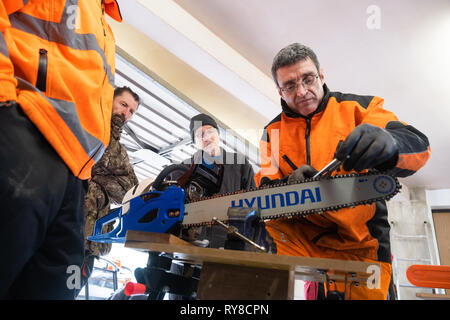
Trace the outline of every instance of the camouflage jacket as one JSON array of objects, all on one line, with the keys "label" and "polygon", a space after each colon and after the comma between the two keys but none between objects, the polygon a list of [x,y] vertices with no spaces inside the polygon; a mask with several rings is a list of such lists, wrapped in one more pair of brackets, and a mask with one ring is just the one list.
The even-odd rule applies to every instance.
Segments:
[{"label": "camouflage jacket", "polygon": [[111,135],[110,142],[102,157],[92,168],[92,181],[93,181],[101,185],[106,191],[110,199],[116,204],[121,204],[124,196],[126,192],[139,182],[131,165],[125,148],[119,143],[121,132],[121,130],[124,123],[123,117],[118,115],[113,115],[111,122]]},{"label": "camouflage jacket", "polygon": [[[119,142],[124,119],[121,115],[113,115],[111,121],[111,133],[110,142],[101,159],[92,167],[92,176],[86,196],[84,207],[85,221],[85,237],[92,235],[95,223],[100,218],[106,215],[109,211],[111,203],[120,204],[126,192],[139,182],[130,163],[126,150]],[[89,254],[98,255],[104,255],[108,254],[111,248],[111,244],[96,243],[85,240],[85,248]],[[107,232],[112,230],[112,225],[107,225],[102,232]]]}]

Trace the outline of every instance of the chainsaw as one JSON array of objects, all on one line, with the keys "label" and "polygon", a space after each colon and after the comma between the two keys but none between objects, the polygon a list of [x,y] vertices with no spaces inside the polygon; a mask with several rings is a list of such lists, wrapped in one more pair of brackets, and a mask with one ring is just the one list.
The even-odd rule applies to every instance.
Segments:
[{"label": "chainsaw", "polygon": [[[96,221],[93,234],[88,240],[98,242],[111,242],[124,243],[127,230],[167,233],[180,223],[185,228],[209,225],[216,223],[226,223],[229,218],[228,212],[230,208],[257,208],[262,220],[299,216],[304,217],[311,214],[321,214],[327,211],[337,211],[344,208],[366,205],[382,200],[388,200],[398,193],[401,187],[397,179],[388,174],[375,171],[337,175],[331,175],[340,165],[340,161],[335,159],[312,178],[295,182],[283,183],[242,191],[193,199],[186,196],[186,190],[175,182],[162,191],[153,190],[142,194],[133,198],[127,202],[127,211],[123,210],[124,204]],[[113,231],[102,233],[104,225],[116,222]]]}]

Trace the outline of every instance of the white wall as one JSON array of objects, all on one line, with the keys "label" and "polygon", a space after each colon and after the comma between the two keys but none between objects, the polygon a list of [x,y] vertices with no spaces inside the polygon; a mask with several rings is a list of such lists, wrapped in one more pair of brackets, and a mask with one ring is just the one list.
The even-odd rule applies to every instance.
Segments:
[{"label": "white wall", "polygon": [[[428,209],[429,219],[433,221],[432,216],[432,210],[439,209],[450,209],[450,189],[438,189],[436,190],[426,190],[425,193],[426,200],[428,205]],[[433,239],[434,250],[436,254],[436,258],[435,261],[438,266],[440,264],[437,243],[434,230],[434,225],[432,222],[433,232]]]},{"label": "white wall", "polygon": [[[421,188],[408,189],[404,186],[401,193],[387,203],[389,212],[388,217],[391,224],[391,248],[393,256],[397,258],[416,259],[425,259],[414,261],[393,261],[394,275],[394,279],[398,281],[397,284],[407,285],[411,285],[407,279],[406,275],[406,271],[409,266],[415,264],[439,264],[439,258],[432,216],[432,209],[450,209],[450,189],[428,190]],[[431,293],[432,289],[422,288],[411,288],[403,286],[399,288],[400,300],[415,300],[417,292],[426,292]],[[414,236],[427,235],[427,239],[413,238],[397,238],[394,234],[401,235]],[[424,260],[429,258],[431,261]]]},{"label": "white wall", "polygon": [[427,201],[431,209],[450,209],[450,189],[439,189],[437,190],[426,190],[426,195]]}]

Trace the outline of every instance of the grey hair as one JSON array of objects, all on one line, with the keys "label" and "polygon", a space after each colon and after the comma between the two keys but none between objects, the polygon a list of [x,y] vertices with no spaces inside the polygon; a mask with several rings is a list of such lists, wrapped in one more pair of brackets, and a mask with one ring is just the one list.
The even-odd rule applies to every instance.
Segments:
[{"label": "grey hair", "polygon": [[271,70],[272,76],[277,86],[279,86],[277,79],[277,70],[283,67],[291,65],[297,63],[298,61],[307,59],[309,57],[314,63],[319,73],[320,65],[316,55],[313,50],[306,46],[299,43],[294,43],[287,46],[280,50],[274,58],[273,61]]}]

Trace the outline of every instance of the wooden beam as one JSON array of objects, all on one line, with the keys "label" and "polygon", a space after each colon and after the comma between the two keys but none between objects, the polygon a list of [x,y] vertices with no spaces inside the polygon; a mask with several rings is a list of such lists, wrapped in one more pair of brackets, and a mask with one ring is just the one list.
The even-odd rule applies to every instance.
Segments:
[{"label": "wooden beam", "polygon": [[217,263],[231,265],[289,271],[293,270],[296,275],[300,275],[302,280],[319,281],[325,281],[326,277],[330,280],[344,282],[347,274],[347,281],[352,282],[357,282],[361,285],[366,285],[367,281],[371,274],[367,273],[369,267],[377,266],[381,269],[380,264],[375,262],[368,262],[306,257],[279,255],[263,253],[243,251],[196,247],[172,235],[155,233],[134,231],[131,230],[127,232],[127,236],[125,247],[147,251],[162,252],[173,254],[174,259],[193,264]]}]

